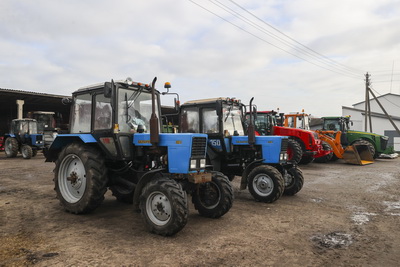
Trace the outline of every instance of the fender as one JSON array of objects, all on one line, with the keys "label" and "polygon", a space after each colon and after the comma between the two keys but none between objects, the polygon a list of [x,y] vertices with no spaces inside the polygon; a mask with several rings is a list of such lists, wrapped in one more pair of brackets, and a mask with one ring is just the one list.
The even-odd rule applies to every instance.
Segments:
[{"label": "fender", "polygon": [[139,204],[140,202],[140,196],[143,188],[147,183],[150,179],[159,173],[166,170],[167,169],[163,168],[161,169],[157,169],[146,172],[142,175],[137,184],[134,191],[133,201],[134,209],[135,211],[140,212]]},{"label": "fender", "polygon": [[91,135],[93,134],[59,134],[54,140],[48,150],[47,149],[45,154],[46,158],[46,162],[51,162],[56,160],[59,152],[60,152],[62,148],[71,143],[77,141],[85,143],[97,143],[96,139]]},{"label": "fender", "polygon": [[243,190],[247,188],[247,177],[248,175],[254,167],[255,167],[262,164],[263,159],[259,159],[252,162],[247,166],[246,167],[242,174],[240,189]]}]

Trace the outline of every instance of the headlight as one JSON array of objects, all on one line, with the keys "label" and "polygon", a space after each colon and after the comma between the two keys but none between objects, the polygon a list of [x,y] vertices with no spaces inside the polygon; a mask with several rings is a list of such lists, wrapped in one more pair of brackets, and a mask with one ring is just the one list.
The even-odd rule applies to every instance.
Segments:
[{"label": "headlight", "polygon": [[201,159],[200,162],[200,168],[205,168],[206,164],[206,159]]},{"label": "headlight", "polygon": [[196,160],[191,160],[190,163],[190,169],[196,169],[196,164],[197,166],[196,162],[197,164]]}]

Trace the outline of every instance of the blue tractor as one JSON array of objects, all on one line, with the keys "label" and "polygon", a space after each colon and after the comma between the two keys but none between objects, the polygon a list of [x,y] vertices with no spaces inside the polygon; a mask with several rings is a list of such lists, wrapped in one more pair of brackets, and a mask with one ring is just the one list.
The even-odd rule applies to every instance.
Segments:
[{"label": "blue tractor", "polygon": [[80,89],[72,94],[71,105],[70,129],[68,134],[59,134],[45,153],[47,162],[55,162],[54,179],[57,196],[66,211],[76,214],[90,213],[100,205],[108,187],[119,201],[134,203],[134,209],[140,212],[150,232],[166,236],[172,235],[178,232],[186,225],[188,217],[188,207],[187,194],[191,195],[194,206],[202,216],[213,218],[221,217],[231,208],[233,200],[233,191],[229,180],[215,172],[205,171],[206,162],[207,134],[175,134],[159,133],[161,126],[159,122],[160,108],[160,94],[155,88],[156,77],[150,85],[134,82],[129,78],[125,81],[116,82],[112,81]]},{"label": "blue tractor", "polygon": [[44,144],[43,139],[43,134],[38,134],[37,127],[37,121],[33,119],[26,118],[24,119],[14,119],[11,123],[10,132],[4,136],[5,142],[4,141],[5,152],[6,156],[10,158],[16,157],[19,151],[21,153],[24,159],[29,159],[37,155],[37,152],[43,149]]},{"label": "blue tractor", "polygon": [[[203,99],[201,100],[189,101],[180,106],[179,121],[180,132],[187,133],[204,133],[208,135],[207,163],[211,165],[214,171],[223,172],[231,181],[236,176],[241,176],[240,190],[248,188],[253,197],[258,201],[271,203],[280,198],[282,194],[293,195],[301,190],[304,180],[301,170],[295,165],[287,160],[288,137],[280,136],[256,136],[252,119],[245,132],[244,117],[247,107],[238,100],[227,98]],[[253,105],[251,100],[250,107]]]}]

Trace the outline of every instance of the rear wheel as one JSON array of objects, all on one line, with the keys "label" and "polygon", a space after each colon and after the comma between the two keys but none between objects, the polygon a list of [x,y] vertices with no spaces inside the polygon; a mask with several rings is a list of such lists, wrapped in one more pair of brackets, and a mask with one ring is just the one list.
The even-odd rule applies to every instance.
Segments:
[{"label": "rear wheel", "polygon": [[299,192],[302,188],[304,183],[304,178],[302,172],[299,168],[295,167],[293,167],[288,170],[287,171],[284,178],[285,182],[285,186],[284,193],[286,195],[294,195]]},{"label": "rear wheel", "polygon": [[32,147],[28,145],[23,145],[21,148],[21,153],[24,159],[28,159],[32,158],[33,152]]},{"label": "rear wheel", "polygon": [[366,140],[358,140],[353,143],[353,144],[360,145],[364,145],[368,146],[369,149],[371,154],[372,155],[374,159],[378,157],[375,157],[376,153],[377,155],[374,145],[372,143]]},{"label": "rear wheel", "polygon": [[288,156],[288,160],[295,162],[297,164],[299,163],[302,157],[303,152],[301,146],[298,141],[297,141],[293,139],[289,139],[288,142],[288,146],[287,150]]},{"label": "rear wheel", "polygon": [[330,153],[324,156],[320,157],[314,159],[314,162],[319,163],[325,163],[331,160],[331,159],[333,155],[332,147],[326,142],[324,141],[322,141],[322,146],[324,151],[331,151]]},{"label": "rear wheel", "polygon": [[214,218],[218,218],[222,216],[229,211],[232,206],[233,200],[234,199],[233,190],[228,178],[220,172],[212,172],[212,181],[210,182],[198,184],[196,188],[192,194],[192,201],[196,210],[198,210],[199,214],[205,217]]},{"label": "rear wheel", "polygon": [[275,201],[280,198],[283,193],[284,189],[284,180],[282,176],[279,171],[275,168],[271,166],[265,165],[255,167],[249,174],[248,177],[248,187],[250,192],[255,199],[262,202],[271,203]]},{"label": "rear wheel", "polygon": [[12,158],[17,156],[18,152],[18,147],[19,149],[18,141],[15,139],[17,138],[9,137],[5,140],[5,153],[8,158]]},{"label": "rear wheel", "polygon": [[54,183],[58,198],[63,207],[69,212],[77,214],[81,214],[90,212],[97,208],[104,199],[104,195],[107,189],[106,186],[107,182],[106,169],[104,165],[104,160],[100,152],[93,147],[76,143],[72,143],[65,147],[61,152],[56,162]]},{"label": "rear wheel", "polygon": [[180,231],[186,225],[188,217],[188,212],[187,197],[180,184],[174,180],[164,177],[159,177],[153,179],[146,184],[143,189],[140,198],[140,207],[144,221],[150,232],[165,236],[170,236]]}]

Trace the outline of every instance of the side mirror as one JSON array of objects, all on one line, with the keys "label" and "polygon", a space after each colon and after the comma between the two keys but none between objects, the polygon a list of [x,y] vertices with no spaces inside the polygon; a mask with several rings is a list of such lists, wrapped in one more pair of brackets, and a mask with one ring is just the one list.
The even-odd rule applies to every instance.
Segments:
[{"label": "side mirror", "polygon": [[115,86],[113,79],[111,82],[105,82],[104,85],[104,97],[109,98],[111,98],[113,95],[113,93]]}]

